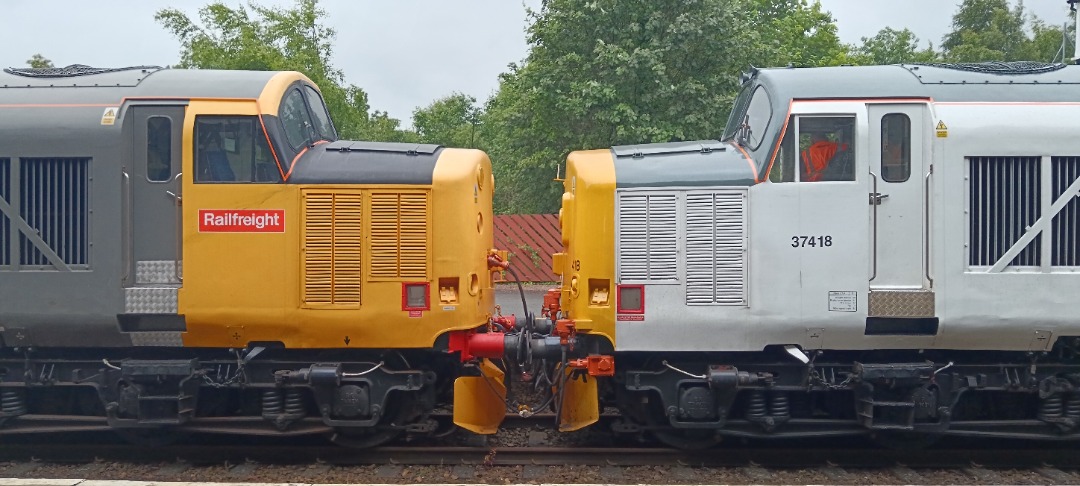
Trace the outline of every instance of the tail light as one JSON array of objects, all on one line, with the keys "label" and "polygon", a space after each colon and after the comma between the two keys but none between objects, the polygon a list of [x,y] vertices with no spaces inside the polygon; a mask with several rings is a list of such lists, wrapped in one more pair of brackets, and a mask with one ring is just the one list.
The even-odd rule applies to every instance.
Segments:
[{"label": "tail light", "polygon": [[644,314],[644,285],[618,285],[617,312],[623,314]]},{"label": "tail light", "polygon": [[407,282],[402,284],[402,310],[413,311],[421,311],[430,310],[430,286],[428,282],[411,283]]}]

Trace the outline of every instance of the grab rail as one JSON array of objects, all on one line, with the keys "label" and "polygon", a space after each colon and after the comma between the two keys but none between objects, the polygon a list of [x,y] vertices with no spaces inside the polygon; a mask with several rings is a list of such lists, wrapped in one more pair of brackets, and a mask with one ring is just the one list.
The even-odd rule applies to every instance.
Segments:
[{"label": "grab rail", "polygon": [[131,229],[133,226],[133,201],[131,179],[130,175],[126,171],[122,169],[121,173],[123,182],[122,201],[123,206],[121,235],[122,241],[122,256],[123,260],[122,271],[122,285],[127,286],[131,275],[131,263],[133,259],[132,252]]},{"label": "grab rail", "polygon": [[[869,281],[873,281],[876,277],[877,271],[877,225],[878,221],[877,212],[878,204],[874,204],[872,200],[871,203],[873,210],[872,249],[872,274]],[[878,195],[877,180],[877,176],[871,170],[870,174],[873,179],[873,195]]]},{"label": "grab rail", "polygon": [[925,265],[924,267],[925,275],[929,283],[929,286],[932,290],[934,281],[930,274],[930,259],[931,255],[930,250],[930,233],[931,229],[930,218],[931,214],[930,207],[930,178],[933,172],[933,166],[932,164],[924,179],[924,214],[924,245]]}]

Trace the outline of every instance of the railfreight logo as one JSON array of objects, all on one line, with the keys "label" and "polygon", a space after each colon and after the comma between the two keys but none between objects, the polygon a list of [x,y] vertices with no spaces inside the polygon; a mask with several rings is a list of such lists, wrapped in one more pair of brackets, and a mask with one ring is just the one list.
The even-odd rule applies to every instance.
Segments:
[{"label": "railfreight logo", "polygon": [[230,233],[283,233],[285,217],[283,209],[253,210],[199,209],[199,232]]}]

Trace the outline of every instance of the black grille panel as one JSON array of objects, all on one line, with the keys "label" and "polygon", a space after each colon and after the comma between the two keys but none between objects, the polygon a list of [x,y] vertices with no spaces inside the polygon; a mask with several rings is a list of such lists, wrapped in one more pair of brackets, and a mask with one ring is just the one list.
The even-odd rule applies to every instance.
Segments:
[{"label": "black grille panel", "polygon": [[[1080,198],[1074,196],[1067,204],[1054,218],[1051,223],[1052,244],[1051,259],[1051,266],[1080,266],[1080,220]],[[1080,178],[1080,157],[1052,157],[1052,171],[1053,201],[1057,200],[1073,182]]]},{"label": "black grille panel", "polygon": [[[10,265],[11,243],[10,231],[11,229],[11,223],[6,215],[0,212],[0,266],[5,266]],[[10,159],[6,158],[0,158],[0,198],[10,204]]]},{"label": "black grille panel", "polygon": [[[47,245],[59,256],[60,260],[69,265],[87,265],[89,257],[89,158],[22,158],[20,168],[20,214],[30,227],[35,229]],[[20,234],[20,265],[43,266],[51,265],[47,256],[24,235]]]},{"label": "black grille panel", "polygon": [[[970,228],[969,264],[973,266],[993,266],[1040,216],[1040,157],[969,157]],[[1010,262],[1009,266],[1038,266],[1040,262],[1040,242],[1043,235],[1039,235]]]}]

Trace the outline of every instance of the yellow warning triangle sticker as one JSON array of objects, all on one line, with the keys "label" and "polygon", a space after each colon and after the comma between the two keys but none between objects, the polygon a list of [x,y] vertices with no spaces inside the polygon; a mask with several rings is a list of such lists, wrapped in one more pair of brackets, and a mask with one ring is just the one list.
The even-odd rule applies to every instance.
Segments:
[{"label": "yellow warning triangle sticker", "polygon": [[939,121],[937,125],[936,126],[936,130],[947,130],[947,128],[943,121]]}]

